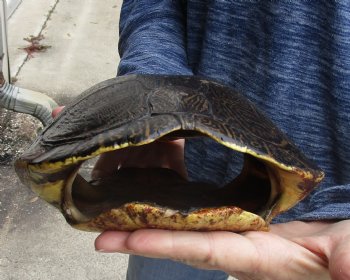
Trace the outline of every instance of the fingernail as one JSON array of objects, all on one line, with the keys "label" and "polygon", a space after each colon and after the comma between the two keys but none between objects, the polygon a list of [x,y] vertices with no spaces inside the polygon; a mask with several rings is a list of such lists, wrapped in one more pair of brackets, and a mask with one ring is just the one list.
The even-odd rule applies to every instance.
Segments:
[{"label": "fingernail", "polygon": [[54,118],[63,110],[65,106],[58,106],[60,107],[55,107],[57,108],[53,109],[52,113],[51,113],[53,118]]},{"label": "fingernail", "polygon": [[122,250],[118,251],[118,250],[115,251],[111,251],[103,249],[96,249],[94,250],[98,253],[115,253],[128,254],[132,254],[130,255],[134,254],[134,251],[130,250]]},{"label": "fingernail", "polygon": [[108,252],[106,250],[102,249],[95,249],[95,251],[99,253],[103,253]]}]

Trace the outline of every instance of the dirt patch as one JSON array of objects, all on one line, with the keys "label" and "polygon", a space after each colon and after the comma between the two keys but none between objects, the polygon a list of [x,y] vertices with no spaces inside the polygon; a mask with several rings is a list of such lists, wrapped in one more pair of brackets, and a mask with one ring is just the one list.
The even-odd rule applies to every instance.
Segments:
[{"label": "dirt patch", "polygon": [[38,131],[42,128],[41,123],[33,117],[28,115],[16,113],[9,111],[5,109],[0,109],[0,164],[9,164],[22,153],[32,143],[36,136]]}]

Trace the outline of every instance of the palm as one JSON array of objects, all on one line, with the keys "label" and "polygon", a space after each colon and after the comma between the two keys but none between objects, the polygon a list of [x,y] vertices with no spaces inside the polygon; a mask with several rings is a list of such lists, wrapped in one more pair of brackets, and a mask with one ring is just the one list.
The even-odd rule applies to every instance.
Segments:
[{"label": "palm", "polygon": [[350,220],[336,223],[312,223],[294,222],[271,226],[271,232],[249,232],[242,234],[237,234],[229,232],[178,232],[162,230],[140,230],[132,233],[126,232],[105,232],[96,239],[96,249],[111,252],[121,252],[160,258],[169,258],[202,268],[222,270],[241,279],[329,279],[330,275],[334,279],[350,279]]}]

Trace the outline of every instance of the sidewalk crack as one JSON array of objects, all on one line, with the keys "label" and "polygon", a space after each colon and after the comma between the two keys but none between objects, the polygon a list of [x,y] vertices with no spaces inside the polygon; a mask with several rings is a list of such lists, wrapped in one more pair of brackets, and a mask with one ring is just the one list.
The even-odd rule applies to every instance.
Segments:
[{"label": "sidewalk crack", "polygon": [[[42,25],[39,32],[35,37],[40,37],[47,26],[48,22],[51,18],[52,15],[56,8],[56,7],[60,1],[61,0],[56,0],[52,7],[51,8],[48,12],[48,13],[45,20]],[[31,57],[30,54],[27,54],[24,59],[22,63],[18,68],[18,69],[13,78],[17,78],[22,68]]]}]

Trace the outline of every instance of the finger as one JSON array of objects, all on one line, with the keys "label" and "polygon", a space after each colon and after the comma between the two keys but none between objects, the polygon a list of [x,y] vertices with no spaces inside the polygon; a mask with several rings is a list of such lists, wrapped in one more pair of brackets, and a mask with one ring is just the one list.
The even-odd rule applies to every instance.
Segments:
[{"label": "finger", "polygon": [[[256,252],[255,248],[247,239],[240,235],[228,232],[215,232],[211,233],[171,231],[161,230],[139,230],[132,233],[108,232],[102,233],[96,240],[95,245],[97,250],[101,250],[105,252],[117,252],[126,253],[131,251],[135,254],[157,258],[169,258],[191,264],[200,265],[207,268],[215,267],[221,267],[226,266],[220,263],[222,259],[233,259],[232,256],[240,256],[239,258],[235,257],[235,266],[241,269],[249,263],[253,264],[256,257]],[[233,251],[229,250],[228,241],[235,244]],[[240,251],[244,252],[248,256],[249,254],[249,259],[245,259],[245,256],[237,252]]]},{"label": "finger", "polygon": [[[259,264],[257,270],[267,276],[267,279],[313,279],[318,280],[325,279],[329,279],[328,265],[327,261],[316,253],[294,242],[269,232],[247,232],[243,234],[255,245],[259,255],[258,262]],[[276,270],[276,267],[282,268],[282,270]]]},{"label": "finger", "polygon": [[166,141],[155,141],[146,145],[139,146],[127,148],[130,152],[129,152],[128,156],[122,164],[124,166],[149,167],[160,167],[173,169],[177,170],[180,164],[184,165],[184,140],[183,139],[164,142]]},{"label": "finger", "polygon": [[60,106],[58,107],[57,107],[53,110],[51,114],[52,114],[53,119],[54,118],[63,110],[65,106]]},{"label": "finger", "polygon": [[186,179],[188,178],[187,168],[186,168],[184,160],[184,155],[185,139],[176,139],[178,140],[173,140],[162,144],[166,147],[164,147],[164,153],[168,154],[168,156],[170,160],[168,160],[169,163],[167,167],[176,171],[181,176]]},{"label": "finger", "polygon": [[184,162],[184,139],[165,142],[160,142],[156,141],[143,146],[130,147],[102,154],[95,165],[91,175],[94,180],[105,176],[113,175],[117,171],[119,167],[132,167],[147,168],[157,167],[168,168],[174,170],[184,178],[187,178],[187,171]]},{"label": "finger", "polygon": [[112,175],[117,171],[120,165],[124,162],[128,155],[128,149],[120,149],[122,150],[118,150],[102,154],[101,154],[94,167],[91,173],[91,175],[92,179],[96,179]]},{"label": "finger", "polygon": [[[119,242],[110,243],[112,232],[107,235],[102,234],[97,244],[98,248],[112,252],[132,252],[139,255],[149,256],[157,258],[168,258],[181,261],[194,266],[209,269],[219,269],[228,272],[229,274],[244,275],[252,275],[268,277],[272,279],[322,279],[328,275],[327,270],[324,266],[323,261],[309,251],[293,243],[272,234],[259,232],[247,234],[244,236],[228,232],[210,232],[206,233],[198,232],[179,232],[159,230],[140,230],[128,235],[123,241]],[[285,275],[281,278],[281,271],[276,269],[276,267],[284,268]],[[296,278],[287,278],[292,274]]]},{"label": "finger", "polygon": [[333,250],[333,251],[330,256],[329,267],[330,272],[332,279],[343,280],[350,279],[350,235],[348,235],[340,242],[337,245]]},{"label": "finger", "polygon": [[306,223],[300,222],[295,222],[287,223],[284,225],[274,225],[270,228],[274,232],[289,238],[292,241],[312,252],[317,255],[325,261],[329,263],[329,272],[332,279],[342,280],[345,279],[350,279],[350,237],[347,232],[347,227],[348,221],[333,222],[327,221],[329,222],[310,222]]},{"label": "finger", "polygon": [[[211,262],[210,249],[202,244],[207,245],[207,238],[205,234],[194,232],[179,232],[160,230],[140,230],[132,233],[107,231],[98,236],[95,242],[95,247],[97,251],[106,252],[112,252],[129,253],[156,258],[169,258],[192,265],[204,267],[204,265]],[[189,248],[195,248],[197,249],[188,251]],[[231,233],[221,233],[223,234],[227,234],[231,235]],[[207,268],[210,265],[205,265]]]},{"label": "finger", "polygon": [[[95,249],[97,252],[106,253],[116,253],[116,252],[128,254],[139,255],[138,253],[127,247],[127,241],[130,236],[133,232],[113,231],[105,231],[98,236],[95,241]],[[150,255],[145,255],[145,254],[142,256],[149,257],[153,257]]]},{"label": "finger", "polygon": [[99,252],[103,252],[107,253],[112,252],[116,252],[116,248],[117,248],[125,253],[131,252],[125,247],[126,241],[131,233],[130,232],[106,231],[98,236],[95,241],[95,250]]}]

